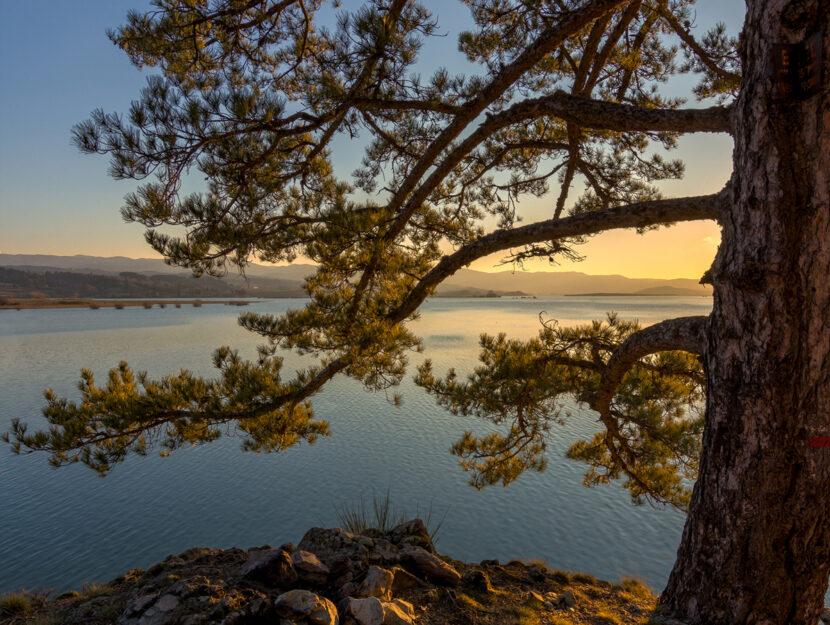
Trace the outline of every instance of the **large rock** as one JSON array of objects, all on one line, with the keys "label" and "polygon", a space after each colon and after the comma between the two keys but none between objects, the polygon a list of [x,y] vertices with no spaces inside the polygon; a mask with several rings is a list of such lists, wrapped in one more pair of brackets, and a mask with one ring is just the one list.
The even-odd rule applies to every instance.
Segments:
[{"label": "large rock", "polygon": [[401,524],[392,529],[388,534],[390,540],[402,549],[408,546],[417,546],[422,548],[431,553],[435,554],[435,549],[424,522],[420,519],[416,518]]},{"label": "large rock", "polygon": [[401,558],[399,548],[385,538],[381,537],[370,537],[373,543],[369,549],[368,558],[370,562],[386,564],[395,564],[399,562]]},{"label": "large rock", "polygon": [[317,597],[321,601],[310,614],[305,618],[313,625],[339,625],[339,616],[335,605],[329,600],[323,597]]},{"label": "large rock", "polygon": [[415,615],[413,605],[400,599],[396,599],[390,602],[385,602],[382,604],[383,610],[383,625],[412,625]]},{"label": "large rock", "polygon": [[428,587],[428,584],[415,576],[405,569],[401,567],[393,567],[392,571],[393,575],[392,594],[398,594],[403,591],[411,589]]},{"label": "large rock", "polygon": [[305,582],[312,584],[319,585],[325,584],[327,580],[330,570],[327,566],[322,563],[314,553],[300,549],[298,549],[291,554],[290,558],[299,578]]},{"label": "large rock", "polygon": [[304,619],[314,625],[338,625],[339,619],[336,608],[331,601],[307,590],[297,589],[282,594],[274,601],[274,607],[277,615],[293,620]]},{"label": "large rock", "polygon": [[465,571],[462,578],[465,583],[482,592],[489,594],[494,592],[488,574],[483,570],[479,568],[470,568]]},{"label": "large rock", "polygon": [[295,589],[279,595],[275,601],[274,606],[278,615],[289,618],[302,618],[311,614],[320,603],[320,597],[314,593],[303,589]]},{"label": "large rock", "polygon": [[382,600],[391,600],[391,591],[394,577],[393,573],[385,569],[375,566],[371,566],[368,571],[366,576],[358,589],[358,596],[363,597],[376,597]]},{"label": "large rock", "polygon": [[298,549],[314,553],[324,565],[328,567],[333,575],[340,575],[346,572],[365,571],[368,567],[368,557],[369,549],[373,544],[373,540],[369,537],[353,534],[338,528],[329,529],[321,528],[311,528],[303,537],[297,546]]},{"label": "large rock", "polygon": [[344,613],[354,618],[359,625],[383,625],[384,619],[384,608],[382,603],[375,597],[367,597],[369,598],[356,599],[352,598],[348,599],[344,602]]},{"label": "large rock", "polygon": [[261,582],[278,587],[289,587],[297,581],[298,575],[289,553],[280,549],[275,550],[270,549],[252,552],[248,560],[239,571],[242,578]]},{"label": "large rock", "polygon": [[402,556],[408,560],[417,570],[429,580],[439,584],[450,586],[457,586],[461,580],[461,575],[451,566],[433,554],[420,547],[414,546],[409,546],[401,550]]}]

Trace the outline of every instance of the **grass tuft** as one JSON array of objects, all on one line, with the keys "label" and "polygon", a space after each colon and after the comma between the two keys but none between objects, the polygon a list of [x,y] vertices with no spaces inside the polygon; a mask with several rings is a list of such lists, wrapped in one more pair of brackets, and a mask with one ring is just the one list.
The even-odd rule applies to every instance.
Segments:
[{"label": "grass tuft", "polygon": [[396,526],[412,518],[418,517],[422,518],[433,543],[437,543],[440,529],[443,524],[446,513],[438,520],[431,503],[424,516],[420,514],[419,507],[416,507],[414,516],[410,516],[406,509],[397,508],[392,504],[390,491],[388,488],[385,495],[380,497],[373,495],[370,507],[366,503],[361,496],[359,504],[351,506],[344,505],[338,510],[337,515],[340,526],[345,530],[357,534],[361,533],[369,529],[376,529],[385,533],[390,531]]},{"label": "grass tuft", "polygon": [[24,615],[30,611],[32,607],[32,602],[24,591],[19,592],[11,592],[0,595],[0,617],[10,617]]},{"label": "grass tuft", "polygon": [[577,572],[578,573],[573,573],[570,577],[573,582],[595,585],[597,584],[597,580],[595,576],[590,574]]},{"label": "grass tuft", "polygon": [[89,599],[112,594],[113,590],[108,584],[88,583],[83,585],[81,593],[85,598]]}]

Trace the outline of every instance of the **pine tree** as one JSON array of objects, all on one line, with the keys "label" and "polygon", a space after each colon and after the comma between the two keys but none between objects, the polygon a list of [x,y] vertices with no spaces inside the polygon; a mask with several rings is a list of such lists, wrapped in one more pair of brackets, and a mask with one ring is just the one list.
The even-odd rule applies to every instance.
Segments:
[{"label": "pine tree", "polygon": [[[273,262],[304,256],[320,266],[306,284],[308,304],[281,317],[244,313],[239,322],[267,340],[255,362],[244,361],[228,347],[215,352],[216,379],[202,379],[185,371],[155,381],[121,363],[102,387],[84,370],[78,403],[47,393],[48,431],[31,433],[18,421],[6,436],[16,451],[48,451],[53,465],[81,462],[104,474],[129,453],[145,454],[156,439],[166,454],[180,446],[213,441],[233,423],[248,449],[274,451],[329,433],[308,400],[338,373],[360,380],[369,390],[393,388],[405,374],[408,351],[421,346],[407,324],[441,281],[476,259],[500,251],[510,260],[576,257],[579,245],[596,233],[621,228],[644,230],[682,221],[717,220],[723,240],[708,276],[715,290],[711,316],[672,319],[644,328],[614,317],[575,328],[548,325],[530,342],[482,336],[481,364],[469,378],[436,377],[427,361],[415,379],[450,410],[510,426],[486,437],[467,434],[453,447],[475,486],[510,482],[525,470],[542,470],[546,439],[571,399],[598,412],[603,430],[569,449],[569,456],[587,463],[586,484],[620,480],[636,502],[656,501],[689,510],[675,568],[659,601],[666,610],[697,624],[816,624],[830,573],[830,455],[807,444],[830,429],[830,94],[826,85],[830,5],[819,0],[749,0],[741,39],[731,38],[721,25],[701,35],[692,27],[692,0],[466,0],[476,27],[459,38],[459,50],[484,69],[478,76],[455,76],[440,67],[426,81],[411,71],[420,49],[440,28],[426,7],[406,0],[373,0],[350,12],[340,9],[334,28],[316,26],[321,0],[155,0],[156,11],[129,14],[126,25],[110,34],[137,66],[158,69],[126,116],[97,111],[74,131],[82,151],[109,155],[113,177],[145,181],[127,199],[123,216],[148,227],[147,241],[171,263],[216,276],[255,259]],[[719,194],[663,199],[654,184],[683,175],[683,165],[655,156],[652,145],[675,146],[678,136],[691,132],[728,133],[734,141],[732,178]],[[331,160],[332,140],[339,135],[370,137],[361,164],[349,182],[335,177]],[[696,109],[660,94],[660,84],[683,70],[700,75],[694,94],[711,105]],[[551,198],[551,219],[518,226],[520,201],[530,196]],[[319,356],[320,364],[283,377],[280,348]],[[802,66],[817,52],[818,71],[788,82],[777,63],[783,50]],[[205,192],[182,194],[182,178],[195,169],[208,180]],[[163,226],[179,226],[180,238],[159,231]],[[485,233],[486,217],[497,217],[498,227]]]}]

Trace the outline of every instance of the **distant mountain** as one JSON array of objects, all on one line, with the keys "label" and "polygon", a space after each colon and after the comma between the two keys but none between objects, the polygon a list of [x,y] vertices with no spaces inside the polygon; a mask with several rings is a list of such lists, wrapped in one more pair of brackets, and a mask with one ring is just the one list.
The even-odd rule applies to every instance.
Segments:
[{"label": "distant mountain", "polygon": [[473,287],[488,290],[518,290],[533,295],[555,295],[601,293],[633,294],[645,289],[660,288],[670,288],[683,290],[677,294],[711,295],[712,291],[710,286],[700,285],[697,280],[685,278],[675,279],[630,278],[619,275],[591,275],[580,272],[545,272],[507,271],[490,273],[466,269],[462,269],[444,283],[446,288]]},{"label": "distant mountain", "polygon": [[305,297],[299,282],[261,278],[255,278],[247,282],[240,280],[227,280],[208,277],[197,279],[187,275],[146,274],[135,272],[123,272],[119,274],[108,274],[64,271],[41,268],[36,272],[15,267],[0,266],[0,297],[35,298],[135,298],[218,297]]},{"label": "distant mountain", "polygon": [[662,287],[655,287],[643,289],[632,293],[628,292],[603,292],[581,293],[576,293],[566,294],[569,296],[593,296],[597,297],[624,296],[707,296],[710,294],[697,289],[680,288],[671,286],[664,286]]},{"label": "distant mountain", "polygon": [[[473,297],[493,291],[499,294],[558,295],[613,294],[670,295],[712,295],[711,287],[698,284],[694,279],[671,279],[629,278],[619,275],[591,275],[580,272],[504,271],[491,273],[462,268],[438,287],[437,295],[444,296],[466,290]],[[0,254],[0,265],[35,271],[65,271],[117,275],[125,272],[189,276],[189,270],[166,265],[161,259],[134,259],[123,257],[108,257]],[[315,265],[297,263],[286,266],[251,264],[246,269],[247,281],[232,271],[225,279],[229,283],[252,289],[265,288],[300,292],[304,278],[313,274]],[[281,282],[266,285],[262,280],[276,280]]]}]

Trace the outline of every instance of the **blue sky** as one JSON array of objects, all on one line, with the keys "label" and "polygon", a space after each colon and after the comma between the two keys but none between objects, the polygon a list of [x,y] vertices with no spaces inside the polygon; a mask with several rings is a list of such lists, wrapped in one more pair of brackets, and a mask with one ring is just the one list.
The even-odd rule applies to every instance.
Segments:
[{"label": "blue sky", "polygon": [[[149,2],[137,0],[28,0],[24,2],[0,1],[0,251],[7,253],[36,253],[149,256],[155,253],[142,241],[143,226],[123,223],[119,211],[123,196],[136,186],[132,181],[114,181],[107,176],[107,158],[80,155],[70,141],[72,125],[87,118],[91,110],[125,111],[144,83],[144,77],[106,37],[105,31],[122,23],[128,9],[148,7]],[[714,252],[718,232],[713,223],[687,224],[641,237],[627,233],[611,233],[595,238],[581,250],[589,257],[583,264],[558,266],[554,269],[662,277],[697,277],[708,265],[705,255]],[[669,196],[715,192],[730,174],[731,142],[725,137],[692,136],[684,139],[674,155],[687,161],[686,179],[664,185],[664,192]],[[421,65],[425,74],[442,64],[457,72],[468,67],[457,53],[455,34],[468,23],[467,9],[458,2],[427,2],[438,16],[440,26],[451,35],[431,41],[423,50]],[[697,6],[697,23],[704,26],[723,20],[736,33],[745,7],[740,0],[701,0]],[[359,159],[358,150],[341,150],[334,166],[345,175],[351,172]],[[666,248],[677,250],[677,267],[667,267],[651,251]],[[527,221],[544,217],[545,207],[533,205]],[[671,85],[672,92],[683,93],[690,83],[686,78]],[[486,261],[475,268],[492,269],[493,261]]]}]

